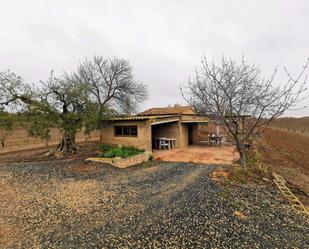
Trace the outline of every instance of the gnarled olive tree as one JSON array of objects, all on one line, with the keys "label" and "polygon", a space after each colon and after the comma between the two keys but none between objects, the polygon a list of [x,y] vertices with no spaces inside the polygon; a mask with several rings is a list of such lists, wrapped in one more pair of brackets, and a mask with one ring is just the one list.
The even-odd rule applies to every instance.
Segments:
[{"label": "gnarled olive tree", "polygon": [[13,104],[21,106],[31,120],[29,120],[31,135],[48,137],[48,131],[50,127],[57,127],[63,131],[63,135],[58,146],[53,152],[60,154],[68,154],[75,153],[77,149],[75,141],[76,132],[84,126],[89,133],[92,129],[100,128],[104,120],[114,114],[121,112],[127,112],[135,110],[136,106],[146,98],[147,94],[147,90],[145,85],[136,81],[133,76],[132,68],[128,61],[120,59],[102,59],[102,57],[94,57],[93,61],[87,60],[80,65],[77,71],[71,74],[64,73],[61,77],[54,77],[53,72],[47,82],[41,82],[39,86],[34,87],[24,83],[21,77],[11,73],[5,72],[0,74],[0,107],[4,107]]}]

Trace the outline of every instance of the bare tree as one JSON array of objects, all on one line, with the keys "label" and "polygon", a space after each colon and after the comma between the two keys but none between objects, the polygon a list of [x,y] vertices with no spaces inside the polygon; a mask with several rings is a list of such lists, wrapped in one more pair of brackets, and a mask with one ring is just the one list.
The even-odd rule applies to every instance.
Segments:
[{"label": "bare tree", "polygon": [[[137,106],[147,98],[147,86],[144,84],[137,81],[133,76],[132,67],[127,60],[115,58],[111,59],[105,59],[100,56],[94,56],[92,60],[87,59],[80,64],[75,76],[76,81],[88,85],[91,93],[91,97],[98,105],[98,127],[101,131],[105,118],[109,116],[107,112],[111,112],[119,114],[130,114],[136,110]],[[100,135],[102,137],[101,132]]]},{"label": "bare tree", "polygon": [[[286,111],[292,108],[305,98],[304,93],[307,89],[306,82],[309,59],[298,76],[294,79],[285,68],[288,80],[285,83],[278,86],[274,85],[277,68],[269,79],[264,79],[261,74],[260,70],[254,65],[249,65],[242,59],[241,63],[237,64],[236,62],[222,58],[221,63],[217,65],[213,62],[209,63],[204,55],[202,59],[202,65],[200,70],[196,72],[194,79],[189,81],[185,88],[181,89],[184,97],[197,113],[209,115],[224,125],[232,136],[235,141],[236,147],[240,155],[240,163],[243,168],[246,168],[246,162],[245,143],[253,136],[254,136],[260,127],[267,125],[274,119],[279,117]],[[249,116],[250,118],[245,121]]]}]

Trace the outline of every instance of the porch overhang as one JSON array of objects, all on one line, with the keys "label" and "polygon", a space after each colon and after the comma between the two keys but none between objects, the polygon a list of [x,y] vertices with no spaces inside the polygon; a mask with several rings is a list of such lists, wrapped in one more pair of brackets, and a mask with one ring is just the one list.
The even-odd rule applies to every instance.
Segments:
[{"label": "porch overhang", "polygon": [[108,121],[142,121],[149,120],[151,122],[156,122],[157,120],[166,119],[168,120],[172,118],[178,118],[179,121],[179,115],[171,115],[153,116],[140,116],[134,115],[136,116],[131,116],[117,117],[109,119]]},{"label": "porch overhang", "polygon": [[179,118],[177,119],[171,119],[156,121],[151,123],[151,125],[155,125],[167,123],[175,122],[179,122],[180,119]]},{"label": "porch overhang", "polygon": [[201,123],[206,124],[210,122],[208,121],[194,120],[189,121],[189,120],[185,121],[182,121],[180,122],[185,124],[188,123]]}]

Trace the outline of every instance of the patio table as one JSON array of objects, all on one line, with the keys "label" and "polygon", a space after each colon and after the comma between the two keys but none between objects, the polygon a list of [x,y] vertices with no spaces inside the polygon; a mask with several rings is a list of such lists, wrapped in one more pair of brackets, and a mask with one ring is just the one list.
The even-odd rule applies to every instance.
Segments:
[{"label": "patio table", "polygon": [[217,145],[221,145],[222,141],[222,136],[217,135],[215,136],[209,136],[208,139],[208,144],[211,145],[211,141],[212,139],[215,140],[216,144]]},{"label": "patio table", "polygon": [[172,149],[176,147],[176,139],[172,138],[155,138],[156,143],[156,145],[158,140],[158,149],[161,150],[160,144],[160,140],[161,142],[162,140],[167,142],[169,145],[169,149]]}]

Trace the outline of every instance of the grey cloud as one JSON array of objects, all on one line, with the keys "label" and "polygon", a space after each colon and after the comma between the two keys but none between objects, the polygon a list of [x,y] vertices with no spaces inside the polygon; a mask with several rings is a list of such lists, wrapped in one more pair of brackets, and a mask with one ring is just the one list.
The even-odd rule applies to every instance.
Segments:
[{"label": "grey cloud", "polygon": [[[237,59],[244,53],[248,61],[260,65],[264,73],[269,76],[276,66],[287,65],[293,75],[298,73],[309,54],[309,17],[307,13],[309,6],[308,0],[255,0],[249,1],[237,0],[233,1],[179,0],[135,0],[131,1],[109,0],[94,0],[90,1],[80,0],[43,0],[12,0],[1,2],[0,31],[0,71],[9,68],[25,77],[28,81],[35,82],[46,79],[53,68],[56,73],[74,70],[79,61],[94,54],[110,57],[116,56],[129,59],[133,66],[137,78],[149,85],[150,99],[140,108],[144,108],[184,102],[179,91],[179,85],[187,80],[189,76],[194,74],[194,66],[199,66],[200,58],[204,53],[210,58],[219,58],[223,55]],[[300,111],[289,113],[287,115],[309,115],[309,107]],[[278,79],[278,84],[285,79],[281,69]],[[304,104],[309,105],[309,99]]]}]

